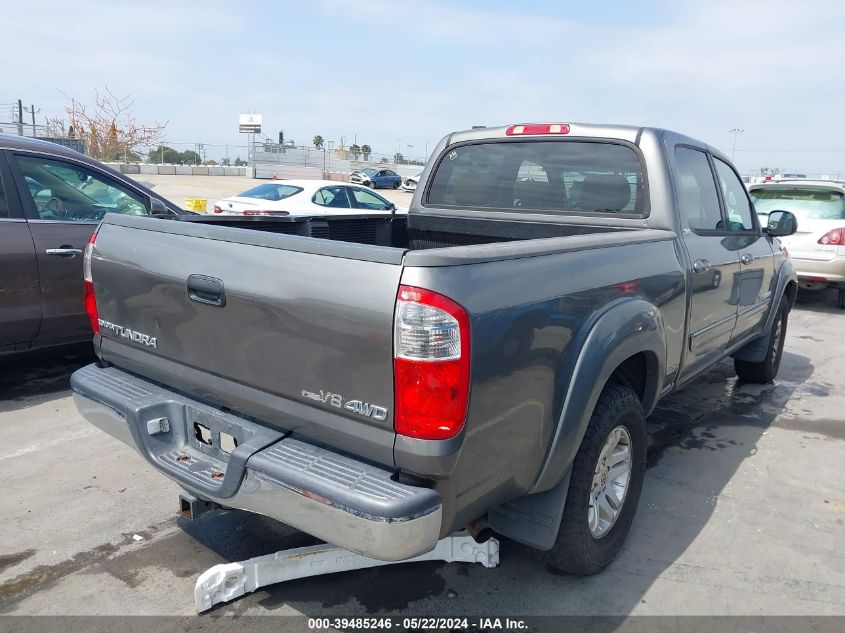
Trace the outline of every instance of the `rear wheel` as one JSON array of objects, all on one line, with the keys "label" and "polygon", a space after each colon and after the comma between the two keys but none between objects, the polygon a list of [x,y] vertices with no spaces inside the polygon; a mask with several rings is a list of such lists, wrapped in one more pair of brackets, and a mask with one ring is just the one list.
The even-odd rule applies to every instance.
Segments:
[{"label": "rear wheel", "polygon": [[546,554],[547,563],[558,570],[576,575],[591,575],[599,572],[609,563],[621,548],[629,530],[637,507],[644,479],[646,456],[646,436],[644,415],[639,399],[630,388],[614,384],[606,386],[599,398],[584,437],[574,460],[564,512],[556,542]]},{"label": "rear wheel", "polygon": [[394,189],[398,189],[400,185],[400,181],[394,181],[392,188]]},{"label": "rear wheel", "polygon": [[376,183],[375,181],[371,181],[368,186],[373,189],[376,189],[377,187]]},{"label": "rear wheel", "polygon": [[736,359],[734,362],[736,374],[742,381],[761,384],[771,382],[777,375],[782,356],[788,320],[788,311],[785,303],[781,303],[772,325],[770,339],[765,358],[759,362],[744,361]]}]

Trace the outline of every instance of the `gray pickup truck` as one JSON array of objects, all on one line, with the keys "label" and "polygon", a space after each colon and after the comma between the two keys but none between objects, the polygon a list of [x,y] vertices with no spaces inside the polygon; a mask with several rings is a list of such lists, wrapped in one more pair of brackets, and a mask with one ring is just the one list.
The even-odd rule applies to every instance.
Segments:
[{"label": "gray pickup truck", "polygon": [[647,417],[659,399],[691,381],[718,360],[732,355],[741,380],[766,383],[776,376],[797,284],[793,268],[777,237],[796,231],[794,215],[773,211],[762,229],[740,176],[721,153],[704,143],[658,128],[573,124],[517,125],[452,133],[440,141],[417,187],[408,216],[263,220],[182,217],[169,221],[108,214],[86,249],[85,277],[98,361],[71,376],[77,407],[91,423],[137,449],[151,465],[184,487],[184,508],[213,504],[261,513],[340,546],[383,560],[401,560],[431,550],[439,539],[463,527],[479,539],[492,531],[546,551],[549,565],[574,574],[596,574],[614,557],[630,528],[644,481]]}]

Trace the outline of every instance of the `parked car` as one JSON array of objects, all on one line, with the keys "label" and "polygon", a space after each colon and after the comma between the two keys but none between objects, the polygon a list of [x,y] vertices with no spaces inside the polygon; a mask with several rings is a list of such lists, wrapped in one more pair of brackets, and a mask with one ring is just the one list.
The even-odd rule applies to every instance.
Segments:
[{"label": "parked car", "polygon": [[797,217],[797,233],[782,240],[788,249],[799,278],[799,285],[802,289],[816,291],[831,287],[838,288],[838,306],[845,310],[845,184],[833,181],[797,179],[754,184],[749,187],[757,212],[765,216],[775,210],[788,210]]},{"label": "parked car", "polygon": [[349,183],[360,184],[373,188],[389,188],[398,189],[401,183],[401,177],[395,172],[389,169],[364,168],[364,169],[354,171],[349,177]]},{"label": "parked car", "polygon": [[361,211],[391,213],[407,213],[407,208],[398,209],[395,204],[365,187],[346,184],[341,182],[325,180],[304,180],[276,180],[258,185],[233,197],[221,199],[214,204],[213,214],[236,215],[318,216],[348,214]]},{"label": "parked car", "polygon": [[[618,553],[633,521],[644,480],[647,447],[645,421],[659,399],[683,386],[729,355],[742,380],[765,383],[777,374],[797,285],[794,270],[778,239],[794,230],[794,215],[777,210],[762,228],[743,183],[725,155],[695,139],[661,129],[577,124],[536,124],[457,132],[439,142],[408,215],[343,221],[356,236],[379,221],[374,243],[362,244],[328,230],[328,241],[280,233],[247,231],[204,216],[169,223],[109,214],[87,252],[94,299],[88,307],[101,324],[94,344],[101,361],[75,372],[71,382],[79,410],[90,422],[135,448],[157,469],[182,486],[184,507],[198,510],[214,503],[267,515],[331,543],[378,559],[403,560],[430,550],[445,536],[468,525],[470,534],[498,533],[545,551],[549,565],[571,574],[596,574]],[[530,181],[519,174],[532,165]]]},{"label": "parked car", "polygon": [[0,135],[0,272],[0,353],[16,352],[31,348],[90,340],[92,329],[84,305],[82,258],[83,251],[101,219],[108,213],[138,216],[162,215],[171,217],[186,213],[141,185],[92,159],[60,145],[18,136]]},{"label": "parked car", "polygon": [[406,178],[403,183],[402,186],[403,189],[410,192],[414,192],[420,179],[422,175],[422,171],[414,176]]}]

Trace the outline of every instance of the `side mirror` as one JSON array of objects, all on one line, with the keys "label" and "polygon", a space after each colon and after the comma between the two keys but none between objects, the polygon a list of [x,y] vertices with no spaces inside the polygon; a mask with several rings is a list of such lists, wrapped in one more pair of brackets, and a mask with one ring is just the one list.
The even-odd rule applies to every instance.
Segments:
[{"label": "side mirror", "polygon": [[783,237],[793,235],[797,230],[797,219],[795,215],[788,211],[776,210],[769,213],[767,225],[765,230],[767,234],[773,237]]},{"label": "side mirror", "polygon": [[172,215],[172,211],[159,199],[151,196],[150,209],[150,216],[168,216]]}]

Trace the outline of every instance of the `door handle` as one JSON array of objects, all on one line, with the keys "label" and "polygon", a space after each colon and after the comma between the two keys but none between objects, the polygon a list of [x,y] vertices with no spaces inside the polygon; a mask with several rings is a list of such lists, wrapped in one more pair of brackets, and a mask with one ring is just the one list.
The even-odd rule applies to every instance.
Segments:
[{"label": "door handle", "polygon": [[221,307],[225,306],[226,300],[224,286],[222,281],[215,278],[202,275],[190,275],[187,280],[186,284],[188,297],[192,300],[201,303],[214,306]]},{"label": "door handle", "polygon": [[71,247],[61,246],[63,247],[46,249],[45,252],[48,255],[62,257],[72,258],[78,255],[82,255],[83,253],[82,249],[75,248]]},{"label": "door handle", "polygon": [[701,273],[708,272],[711,268],[711,264],[709,260],[703,259],[699,259],[694,261],[693,266],[693,271],[696,273]]},{"label": "door handle", "polygon": [[754,261],[754,257],[751,253],[746,253],[742,255],[740,259],[741,263],[746,265],[750,264]]}]

